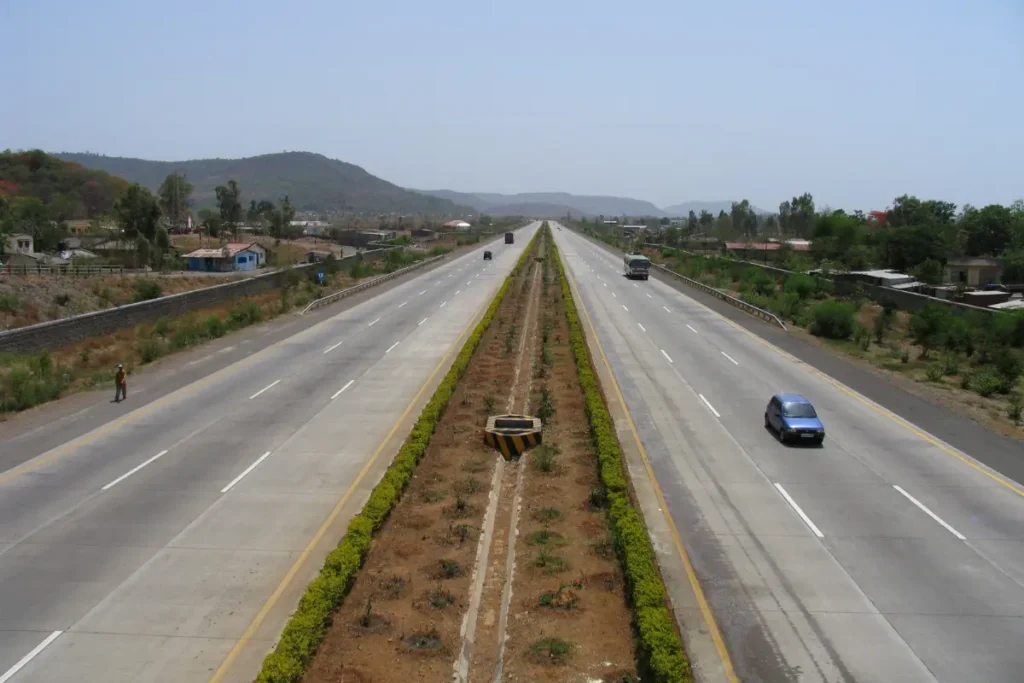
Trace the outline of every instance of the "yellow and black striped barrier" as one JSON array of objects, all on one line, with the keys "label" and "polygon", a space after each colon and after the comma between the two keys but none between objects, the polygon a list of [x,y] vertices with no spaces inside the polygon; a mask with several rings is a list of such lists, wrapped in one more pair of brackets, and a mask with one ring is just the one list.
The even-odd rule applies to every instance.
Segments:
[{"label": "yellow and black striped barrier", "polygon": [[521,456],[524,452],[541,444],[542,440],[542,422],[539,418],[523,415],[499,415],[488,418],[484,434],[484,442],[502,453],[507,460]]}]

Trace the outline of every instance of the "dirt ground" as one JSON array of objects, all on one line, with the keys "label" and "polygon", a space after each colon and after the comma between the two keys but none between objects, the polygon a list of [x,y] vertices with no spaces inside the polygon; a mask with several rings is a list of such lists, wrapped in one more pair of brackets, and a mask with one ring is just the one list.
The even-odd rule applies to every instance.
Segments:
[{"label": "dirt ground", "polygon": [[0,331],[47,321],[61,319],[93,311],[102,310],[133,302],[135,294],[135,286],[141,280],[152,280],[158,283],[162,295],[174,294],[230,282],[239,276],[185,276],[169,278],[156,275],[149,278],[142,276],[98,276],[80,277],[44,275],[12,276],[0,278]]},{"label": "dirt ground", "polygon": [[[592,448],[554,268],[543,268],[551,280],[543,284],[541,263],[536,262],[516,278],[468,368],[407,491],[376,538],[366,562],[304,678],[305,683],[377,683],[451,680],[463,648],[463,628],[477,575],[483,586],[473,639],[468,681],[490,683],[497,658],[507,551],[516,551],[508,616],[502,681],[623,681],[635,676],[630,616],[601,503],[596,456]],[[507,463],[482,442],[486,417],[507,411],[510,402],[518,412],[526,403],[534,416],[554,409],[544,430],[545,445]],[[481,544],[481,530],[493,497],[494,533]],[[487,565],[477,565],[478,550],[489,544]],[[518,525],[508,525],[516,512]]]}]

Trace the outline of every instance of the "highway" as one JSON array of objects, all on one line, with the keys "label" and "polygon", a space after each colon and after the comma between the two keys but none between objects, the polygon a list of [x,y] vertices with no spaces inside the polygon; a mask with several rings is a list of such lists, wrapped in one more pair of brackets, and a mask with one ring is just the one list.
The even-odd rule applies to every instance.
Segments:
[{"label": "highway", "polygon": [[[0,683],[133,682],[251,681],[301,593],[368,494],[443,374],[470,325],[478,320],[539,224],[517,231],[514,246],[500,238],[365,300],[218,369],[192,365],[188,381],[139,405],[130,385],[128,403],[99,406],[80,422],[69,419],[50,429],[38,428],[0,444]],[[482,260],[483,249],[493,250],[494,261]],[[73,435],[55,444],[53,434]]]},{"label": "highway", "polygon": [[[1024,657],[1024,487],[935,438],[774,347],[662,281],[627,281],[615,255],[563,227],[553,233],[605,354],[668,507],[665,512],[677,528],[739,680],[771,683],[782,681],[1009,683],[1022,680]],[[798,392],[813,400],[829,435],[822,447],[783,446],[763,425],[764,406],[774,392]],[[694,648],[695,669],[711,672],[725,668]],[[698,610],[681,610],[683,621],[702,618]],[[672,595],[675,605],[689,604],[688,597]],[[710,675],[702,680],[730,680]]]}]

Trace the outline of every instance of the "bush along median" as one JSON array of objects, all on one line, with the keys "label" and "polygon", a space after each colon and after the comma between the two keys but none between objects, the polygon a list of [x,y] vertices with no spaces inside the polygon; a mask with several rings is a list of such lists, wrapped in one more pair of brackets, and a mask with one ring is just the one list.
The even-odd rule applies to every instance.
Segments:
[{"label": "bush along median", "polygon": [[481,320],[472,331],[448,372],[423,410],[395,459],[371,493],[361,512],[352,518],[338,547],[328,555],[319,574],[307,588],[294,612],[287,623],[275,648],[265,659],[257,678],[258,683],[293,683],[302,677],[310,660],[323,640],[333,614],[348,593],[368,553],[373,535],[380,527],[399,500],[429,444],[437,423],[441,418],[482,337],[490,325],[516,274],[525,265],[536,236],[526,246],[511,275],[506,278]]},{"label": "bush along median", "polygon": [[556,247],[552,245],[557,265],[570,328],[571,345],[585,399],[585,406],[599,460],[601,478],[607,494],[610,520],[629,591],[640,648],[640,663],[652,680],[662,683],[680,683],[692,681],[688,659],[667,604],[667,591],[657,567],[654,552],[641,516],[630,498],[628,481],[621,449],[610,413],[603,398],[562,261]]}]

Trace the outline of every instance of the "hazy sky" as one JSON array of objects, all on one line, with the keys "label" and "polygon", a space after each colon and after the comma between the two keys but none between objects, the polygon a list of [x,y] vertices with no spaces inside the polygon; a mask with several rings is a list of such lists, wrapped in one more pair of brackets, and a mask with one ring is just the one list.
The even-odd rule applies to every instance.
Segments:
[{"label": "hazy sky", "polygon": [[313,151],[361,165],[373,174],[408,187],[507,192],[550,191],[631,196],[664,205],[687,200],[747,199],[767,210],[797,193],[811,191],[820,206],[879,209],[903,192],[981,205],[1024,198],[1024,0],[704,0],[586,0],[449,1],[341,0],[275,1],[0,0],[0,148],[40,147],[50,151],[83,151],[166,160],[243,156],[287,150]]}]

